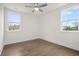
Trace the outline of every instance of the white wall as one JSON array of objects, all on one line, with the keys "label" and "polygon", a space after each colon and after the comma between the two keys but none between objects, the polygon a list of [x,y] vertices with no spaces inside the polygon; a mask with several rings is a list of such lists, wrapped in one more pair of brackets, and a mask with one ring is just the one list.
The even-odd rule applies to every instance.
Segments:
[{"label": "white wall", "polygon": [[4,29],[4,13],[3,15],[4,11],[4,9],[1,5],[0,8],[0,55],[3,49],[4,43],[3,45],[3,41],[4,37],[3,39]]},{"label": "white wall", "polygon": [[[38,38],[38,34],[37,36],[38,32],[38,21],[36,16],[31,14],[24,13],[20,13],[22,16],[21,22],[22,20],[21,25],[21,31],[15,32],[17,31],[13,32],[7,31],[8,27],[7,24],[7,20],[5,16],[5,42],[3,43],[8,44],[19,42],[30,40],[37,38]],[[5,11],[6,13],[6,10]]]},{"label": "white wall", "polygon": [[61,23],[60,15],[61,17],[60,12],[64,9],[65,9],[70,6],[74,6],[74,4],[70,5],[68,5],[57,9],[53,10],[50,12],[43,14],[39,17],[42,17],[40,18],[41,24],[40,22],[41,28],[42,29],[40,35],[41,33],[41,38],[45,39],[46,40],[57,44],[71,48],[77,50],[79,50],[79,32],[61,32],[60,29],[61,28],[60,25],[61,24],[60,21]]}]

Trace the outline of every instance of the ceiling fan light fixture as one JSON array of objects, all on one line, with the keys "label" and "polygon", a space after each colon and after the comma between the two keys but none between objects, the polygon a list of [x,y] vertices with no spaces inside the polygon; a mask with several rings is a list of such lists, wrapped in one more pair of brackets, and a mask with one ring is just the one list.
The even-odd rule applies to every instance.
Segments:
[{"label": "ceiling fan light fixture", "polygon": [[34,8],[35,11],[39,11],[39,8],[35,7],[37,8]]}]

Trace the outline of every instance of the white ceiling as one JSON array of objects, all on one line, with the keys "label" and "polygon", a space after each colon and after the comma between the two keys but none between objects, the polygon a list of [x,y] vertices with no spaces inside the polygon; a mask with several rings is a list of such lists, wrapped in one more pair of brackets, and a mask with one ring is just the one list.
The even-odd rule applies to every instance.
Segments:
[{"label": "white ceiling", "polygon": [[[32,8],[25,7],[27,3],[3,3],[1,4],[7,8],[11,9],[22,12],[31,13],[32,13]],[[40,8],[43,9],[43,12],[47,12],[53,10],[53,9],[61,7],[67,4],[68,3],[47,3],[49,4],[45,7]]]}]

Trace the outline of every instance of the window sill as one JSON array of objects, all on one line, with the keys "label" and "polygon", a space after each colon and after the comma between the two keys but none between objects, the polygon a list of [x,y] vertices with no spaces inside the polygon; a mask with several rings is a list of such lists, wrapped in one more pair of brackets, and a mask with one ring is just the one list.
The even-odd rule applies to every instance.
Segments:
[{"label": "window sill", "polygon": [[79,31],[65,31],[61,30],[61,32],[79,32]]},{"label": "window sill", "polygon": [[8,32],[20,32],[22,30],[15,30],[9,31],[8,29]]}]

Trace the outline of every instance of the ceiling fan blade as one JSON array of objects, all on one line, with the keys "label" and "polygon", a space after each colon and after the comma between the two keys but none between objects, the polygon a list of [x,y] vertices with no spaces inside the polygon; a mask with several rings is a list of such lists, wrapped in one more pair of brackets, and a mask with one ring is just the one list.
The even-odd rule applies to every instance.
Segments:
[{"label": "ceiling fan blade", "polygon": [[34,8],[36,6],[24,6],[30,8]]},{"label": "ceiling fan blade", "polygon": [[36,3],[32,5],[26,5],[25,7],[33,8],[38,7],[43,7],[47,6],[47,3],[39,5],[38,2],[36,5]]},{"label": "ceiling fan blade", "polygon": [[41,12],[43,12],[43,10],[41,9],[38,10]]},{"label": "ceiling fan blade", "polygon": [[38,7],[43,7],[47,6],[47,3],[43,4]]}]

